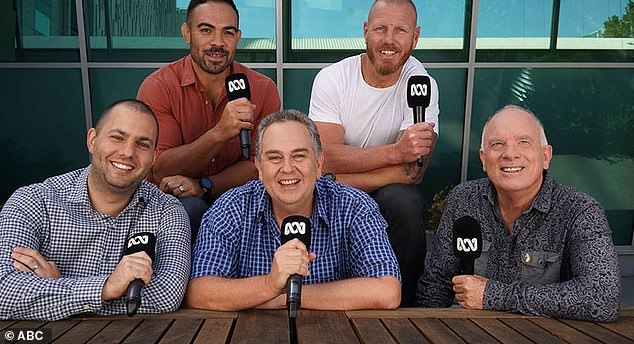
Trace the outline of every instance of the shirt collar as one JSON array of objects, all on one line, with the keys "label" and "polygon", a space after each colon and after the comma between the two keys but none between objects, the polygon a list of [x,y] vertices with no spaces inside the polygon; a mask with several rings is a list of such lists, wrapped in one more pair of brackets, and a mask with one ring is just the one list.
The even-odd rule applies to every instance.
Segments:
[{"label": "shirt collar", "polygon": [[[544,170],[542,184],[539,191],[534,200],[530,208],[525,212],[530,212],[531,208],[545,213],[549,211],[551,206],[551,196],[553,189],[554,185],[554,181],[552,177],[547,170]],[[487,183],[486,187],[482,191],[482,197],[488,200],[493,206],[498,207],[496,192],[495,188],[487,177]]]}]

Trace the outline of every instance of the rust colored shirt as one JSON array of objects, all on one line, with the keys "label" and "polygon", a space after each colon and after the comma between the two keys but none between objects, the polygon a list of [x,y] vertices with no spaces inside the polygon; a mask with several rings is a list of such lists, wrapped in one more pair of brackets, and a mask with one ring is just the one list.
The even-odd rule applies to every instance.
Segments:
[{"label": "rust colored shirt", "polygon": [[[137,98],[150,106],[157,116],[159,127],[158,153],[176,147],[193,142],[218,124],[228,100],[224,88],[219,104],[214,108],[203,86],[198,82],[193,69],[191,55],[187,56],[171,63],[154,72],[145,79],[138,90]],[[270,78],[256,72],[241,64],[234,61],[231,66],[231,73],[243,73],[247,76],[251,90],[251,103],[256,105],[253,124],[257,127],[260,121],[269,114],[280,110],[280,101],[276,86]],[[241,152],[238,135],[223,145],[218,154],[209,163],[206,175],[211,176],[217,174],[241,159]],[[252,148],[250,157],[254,156],[256,130],[251,130],[251,136]],[[157,184],[161,181],[155,181],[151,172],[147,179]],[[203,177],[198,176],[188,173],[189,177]]]}]

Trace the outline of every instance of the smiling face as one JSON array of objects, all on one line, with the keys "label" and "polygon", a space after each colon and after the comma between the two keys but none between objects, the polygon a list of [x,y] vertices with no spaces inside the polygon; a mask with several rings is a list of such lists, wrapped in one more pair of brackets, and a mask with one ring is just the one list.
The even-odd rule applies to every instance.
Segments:
[{"label": "smiling face", "polygon": [[184,40],[190,45],[190,51],[193,61],[195,62],[194,67],[198,72],[205,72],[211,74],[219,74],[227,71],[234,59],[236,49],[241,36],[241,32],[238,28],[238,20],[236,12],[228,4],[219,2],[208,2],[198,5],[191,13],[188,22],[184,24],[181,29]]},{"label": "smiling face", "polygon": [[380,1],[375,3],[371,9],[368,17],[368,21],[364,23],[364,36],[366,43],[367,55],[372,65],[375,72],[379,75],[384,76],[399,73],[402,67],[406,62],[417,43],[421,28],[416,26],[416,16],[415,11],[412,5],[408,3],[397,3]]},{"label": "smiling face", "polygon": [[316,181],[322,174],[323,154],[317,157],[314,152],[310,133],[304,124],[294,121],[285,121],[274,123],[267,127],[262,137],[261,147],[261,154],[256,159],[255,163],[259,173],[259,178],[263,183],[267,192],[271,198],[273,209],[277,217],[283,218],[289,215],[299,215],[310,216],[312,209],[313,197]]},{"label": "smiling face", "polygon": [[552,149],[550,145],[542,146],[540,128],[536,120],[529,114],[519,109],[512,108],[501,111],[493,117],[485,128],[483,139],[483,147],[480,151],[480,157],[484,170],[495,187],[498,194],[509,194],[519,193],[535,196],[541,187],[543,170],[548,169],[552,154]]},{"label": "smiling face", "polygon": [[98,129],[92,128],[88,131],[87,140],[88,149],[92,155],[92,163],[89,178],[89,192],[92,186],[99,190],[121,195],[131,195],[149,172],[154,161],[156,142],[158,134],[157,124],[151,114],[141,113],[124,104],[119,104],[112,108],[98,126]]}]

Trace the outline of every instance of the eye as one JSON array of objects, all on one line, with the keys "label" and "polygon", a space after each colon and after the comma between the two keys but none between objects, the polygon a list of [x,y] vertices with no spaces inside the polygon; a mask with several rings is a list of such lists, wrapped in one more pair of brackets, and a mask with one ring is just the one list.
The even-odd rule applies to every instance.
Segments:
[{"label": "eye", "polygon": [[489,144],[489,147],[494,150],[501,149],[503,147],[503,143],[498,141],[497,141]]},{"label": "eye", "polygon": [[522,140],[521,140],[518,142],[522,145],[529,145],[531,144],[530,140],[524,139]]},{"label": "eye", "polygon": [[111,135],[110,138],[114,141],[120,142],[124,140],[124,138],[122,136],[118,135]]},{"label": "eye", "polygon": [[206,27],[202,28],[201,28],[200,32],[204,34],[208,34],[211,33],[211,29]]},{"label": "eye", "polygon": [[298,153],[293,155],[293,159],[296,161],[302,161],[306,158],[306,154],[302,153]]},{"label": "eye", "polygon": [[384,26],[379,26],[375,27],[373,31],[377,32],[382,33],[386,31],[386,27]]},{"label": "eye", "polygon": [[148,142],[144,141],[140,142],[137,145],[141,148],[145,150],[150,149],[151,147],[151,146]]},{"label": "eye", "polygon": [[281,156],[275,155],[271,156],[269,156],[268,159],[270,162],[275,163],[279,163],[281,160]]},{"label": "eye", "polygon": [[233,37],[237,34],[234,31],[230,30],[226,31],[224,33],[225,36],[229,37]]}]

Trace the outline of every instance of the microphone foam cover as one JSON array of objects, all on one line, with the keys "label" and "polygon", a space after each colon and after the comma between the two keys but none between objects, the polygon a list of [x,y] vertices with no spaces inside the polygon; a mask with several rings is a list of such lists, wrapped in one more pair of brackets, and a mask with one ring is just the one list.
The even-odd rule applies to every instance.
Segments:
[{"label": "microphone foam cover", "polygon": [[407,88],[407,98],[408,106],[412,108],[419,106],[426,108],[429,106],[431,98],[431,82],[429,76],[421,75],[413,75],[408,79]]},{"label": "microphone foam cover", "polygon": [[156,238],[154,234],[149,232],[141,232],[133,234],[126,242],[124,250],[123,255],[127,255],[143,251],[147,253],[150,258],[154,261],[155,254]]},{"label": "microphone foam cover", "polygon": [[453,229],[453,239],[454,255],[461,259],[474,259],[480,257],[482,250],[482,238],[481,227],[477,220],[470,216],[463,216],[454,222]]},{"label": "microphone foam cover", "polygon": [[230,75],[225,79],[226,93],[229,100],[230,101],[241,98],[246,98],[250,100],[251,95],[250,91],[250,87],[247,76],[243,73],[236,73]]},{"label": "microphone foam cover", "polygon": [[311,235],[311,225],[309,219],[303,216],[294,215],[286,217],[283,221],[280,229],[281,233],[281,241],[282,245],[291,240],[297,237],[306,247],[308,251],[310,247]]}]

